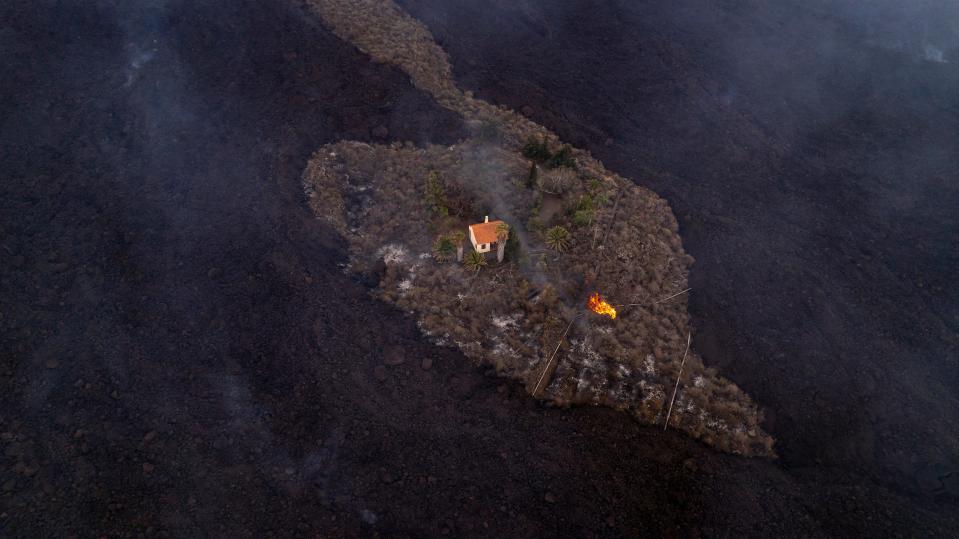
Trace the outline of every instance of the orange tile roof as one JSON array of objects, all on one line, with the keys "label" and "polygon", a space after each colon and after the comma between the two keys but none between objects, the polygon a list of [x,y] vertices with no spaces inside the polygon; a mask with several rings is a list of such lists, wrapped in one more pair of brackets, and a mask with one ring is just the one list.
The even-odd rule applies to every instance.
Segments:
[{"label": "orange tile roof", "polygon": [[472,231],[476,241],[479,244],[493,243],[497,241],[497,231],[499,223],[500,224],[504,222],[500,220],[496,220],[496,221],[474,224],[469,227]]}]

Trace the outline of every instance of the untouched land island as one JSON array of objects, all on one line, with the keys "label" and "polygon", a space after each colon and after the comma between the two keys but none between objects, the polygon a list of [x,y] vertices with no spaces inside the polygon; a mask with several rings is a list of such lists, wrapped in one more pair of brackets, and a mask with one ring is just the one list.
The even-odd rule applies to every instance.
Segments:
[{"label": "untouched land island", "polygon": [[[349,243],[349,270],[370,277],[380,298],[414,314],[422,332],[439,345],[456,346],[475,362],[493,366],[498,374],[522,381],[530,393],[560,404],[598,404],[626,411],[645,423],[671,425],[719,449],[743,455],[774,456],[772,438],[760,428],[761,412],[745,393],[688,349],[690,326],[686,305],[687,277],[692,258],[684,252],[675,219],[667,203],[656,194],[610,172],[588,154],[564,144],[544,128],[507,109],[494,107],[458,90],[451,80],[448,59],[424,28],[389,2],[316,2],[312,4],[335,31],[377,59],[397,64],[444,106],[462,114],[471,129],[471,137],[455,145],[418,147],[410,143],[374,144],[344,141],[319,148],[304,173],[304,188],[316,216],[330,224]],[[501,220],[505,259],[476,252],[466,240],[467,227],[488,217]],[[590,295],[599,294],[620,311],[615,319],[585,309]]]}]

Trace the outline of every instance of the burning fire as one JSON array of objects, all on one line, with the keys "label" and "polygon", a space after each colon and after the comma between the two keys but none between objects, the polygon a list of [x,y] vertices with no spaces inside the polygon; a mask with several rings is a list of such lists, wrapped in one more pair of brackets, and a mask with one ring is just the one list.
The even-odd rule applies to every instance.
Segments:
[{"label": "burning fire", "polygon": [[600,314],[609,316],[612,319],[616,319],[617,313],[616,309],[610,304],[604,300],[602,298],[598,292],[594,292],[588,299],[587,307],[594,312]]}]

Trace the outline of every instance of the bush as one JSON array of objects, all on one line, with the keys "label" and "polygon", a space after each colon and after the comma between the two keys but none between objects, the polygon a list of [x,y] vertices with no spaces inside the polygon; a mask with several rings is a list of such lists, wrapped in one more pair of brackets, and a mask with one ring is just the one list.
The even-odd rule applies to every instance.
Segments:
[{"label": "bush", "polygon": [[519,234],[515,233],[510,233],[507,240],[505,250],[505,257],[510,260],[518,261],[521,257],[521,245],[518,238]]},{"label": "bush", "polygon": [[437,237],[433,244],[433,255],[436,260],[440,262],[446,262],[452,260],[456,252],[456,245],[451,237],[446,235],[442,235]]},{"label": "bush", "polygon": [[565,167],[570,168],[575,168],[576,165],[569,145],[564,145],[559,151],[547,159],[547,165],[551,168]]},{"label": "bush", "polygon": [[548,144],[545,135],[540,142],[534,138],[530,138],[524,146],[522,152],[523,156],[538,161],[545,161],[551,159],[552,156],[548,148]]},{"label": "bush", "polygon": [[496,122],[489,120],[484,120],[479,125],[475,131],[475,137],[482,142],[493,143],[498,142],[502,139],[500,126]]},{"label": "bush", "polygon": [[580,227],[587,226],[592,223],[595,212],[589,208],[584,210],[576,210],[573,214],[572,220],[575,225]]},{"label": "bush", "polygon": [[568,207],[568,212],[573,213],[580,211],[593,211],[597,207],[593,197],[585,193],[575,200],[572,205]]},{"label": "bush", "polygon": [[488,264],[484,255],[474,250],[470,250],[464,257],[464,265],[471,270],[478,272],[483,267]]},{"label": "bush", "polygon": [[540,189],[551,194],[561,195],[571,188],[576,179],[576,173],[567,168],[561,168],[548,171],[540,177]]},{"label": "bush", "polygon": [[434,216],[444,217],[449,215],[449,210],[446,203],[445,186],[436,171],[430,171],[427,175],[424,198]]},{"label": "bush", "polygon": [[457,181],[450,181],[448,182],[443,182],[444,198],[445,206],[449,215],[463,216],[466,215],[474,215],[482,211],[475,207],[477,203],[475,197],[470,193]]},{"label": "bush", "polygon": [[563,252],[567,250],[571,244],[571,235],[563,226],[554,226],[546,231],[545,240],[548,246],[559,252]]}]

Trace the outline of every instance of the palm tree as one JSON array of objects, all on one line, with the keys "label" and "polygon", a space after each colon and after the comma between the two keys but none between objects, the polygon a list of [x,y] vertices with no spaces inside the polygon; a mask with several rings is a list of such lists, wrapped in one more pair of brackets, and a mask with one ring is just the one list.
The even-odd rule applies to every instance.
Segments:
[{"label": "palm tree", "polygon": [[452,241],[456,248],[457,261],[462,261],[463,257],[463,243],[465,239],[465,233],[461,231],[457,230],[449,234],[448,238]]},{"label": "palm tree", "polygon": [[476,272],[478,272],[483,267],[487,265],[487,263],[484,255],[474,250],[470,250],[467,254],[464,261],[466,267]]},{"label": "palm tree", "polygon": [[497,225],[496,236],[497,234],[497,261],[502,262],[504,257],[506,244],[509,237],[510,226],[504,222],[502,222]]},{"label": "palm tree", "polygon": [[433,248],[433,255],[436,260],[442,262],[448,261],[452,258],[454,250],[454,243],[448,236],[440,236],[434,241]]},{"label": "palm tree", "polygon": [[571,243],[571,237],[568,231],[563,226],[554,226],[546,231],[545,240],[550,247],[559,252],[563,252],[567,250]]}]

